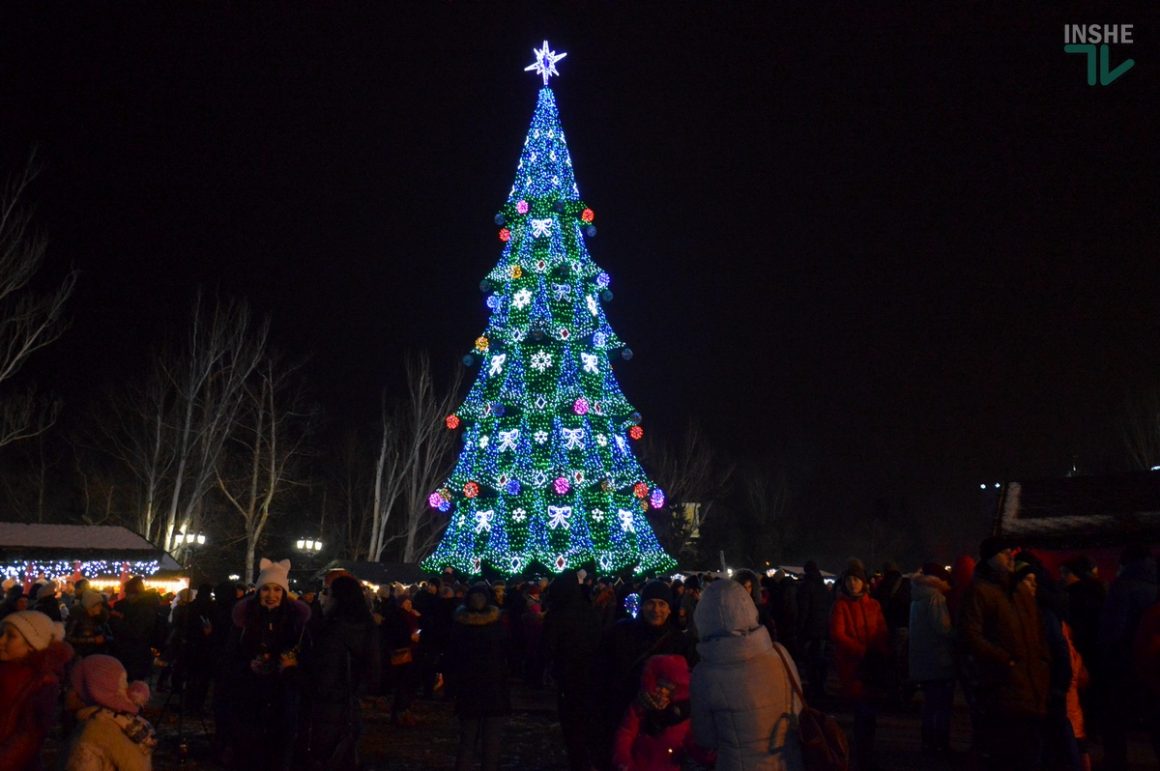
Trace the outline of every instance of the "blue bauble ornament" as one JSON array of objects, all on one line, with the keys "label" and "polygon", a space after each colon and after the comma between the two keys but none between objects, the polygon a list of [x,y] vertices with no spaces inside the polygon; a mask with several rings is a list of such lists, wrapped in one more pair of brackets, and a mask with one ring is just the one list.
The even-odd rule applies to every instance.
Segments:
[{"label": "blue bauble ornament", "polygon": [[585,235],[590,238],[594,238],[597,234],[597,227],[593,225],[589,225],[584,228]]},{"label": "blue bauble ornament", "polygon": [[625,347],[621,352],[621,357],[626,361],[633,359],[634,354],[631,348]]},{"label": "blue bauble ornament", "polygon": [[470,367],[474,365],[475,361],[475,357],[471,354],[463,355],[462,362],[465,366]]},{"label": "blue bauble ornament", "polygon": [[494,219],[495,225],[502,225],[507,221],[505,216],[502,212],[496,214]]},{"label": "blue bauble ornament", "polygon": [[506,493],[513,496],[517,495],[521,492],[521,487],[519,481],[515,479],[511,479],[505,484],[504,488]]},{"label": "blue bauble ornament", "polygon": [[614,295],[611,290],[606,288],[600,292],[600,297],[602,301],[606,303],[612,301]]}]

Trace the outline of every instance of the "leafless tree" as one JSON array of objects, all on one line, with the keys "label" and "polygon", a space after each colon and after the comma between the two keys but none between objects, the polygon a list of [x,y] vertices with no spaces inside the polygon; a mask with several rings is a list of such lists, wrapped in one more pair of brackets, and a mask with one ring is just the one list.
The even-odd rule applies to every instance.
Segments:
[{"label": "leafless tree", "polygon": [[1148,470],[1160,464],[1160,391],[1139,392],[1127,399],[1127,407],[1123,427],[1123,437],[1130,462],[1135,469]]},{"label": "leafless tree", "polygon": [[670,505],[675,508],[688,503],[698,504],[696,525],[678,522],[680,515],[674,514],[674,525],[679,530],[671,547],[678,551],[682,550],[693,528],[704,526],[715,509],[715,505],[727,494],[736,472],[736,464],[714,448],[696,422],[690,419],[678,444],[665,444],[657,441],[653,434],[646,434],[644,447],[641,456],[651,476],[665,491]]},{"label": "leafless tree", "polygon": [[752,540],[750,563],[757,565],[759,560],[769,560],[777,564],[784,560],[787,544],[792,536],[791,524],[788,517],[789,487],[787,474],[783,468],[760,467],[751,469],[744,477],[744,485],[747,517],[753,523],[745,528]]},{"label": "leafless tree", "polygon": [[189,333],[184,349],[161,358],[161,370],[167,387],[174,394],[174,460],[166,491],[168,502],[162,514],[161,541],[164,548],[180,552],[177,536],[180,532],[194,527],[205,497],[216,483],[216,470],[223,447],[235,424],[245,399],[247,383],[265,356],[269,327],[269,321],[254,322],[247,305],[239,301],[220,301],[207,311],[200,292],[195,300]]},{"label": "leafless tree", "polygon": [[245,577],[252,581],[258,542],[271,517],[272,505],[297,481],[294,477],[295,464],[302,456],[312,416],[302,403],[295,378],[297,367],[283,363],[279,357],[269,355],[256,367],[249,382],[244,385],[242,405],[229,436],[227,451],[220,455],[215,473],[219,489],[242,520],[245,545]]},{"label": "leafless tree", "polygon": [[98,448],[115,460],[136,480],[136,484],[125,486],[133,489],[127,507],[132,512],[127,523],[148,539],[160,543],[162,497],[167,488],[168,476],[176,457],[176,433],[174,423],[175,398],[163,370],[157,366],[141,386],[128,385],[111,391],[94,418],[90,435],[82,438],[81,442]]},{"label": "leafless tree", "polygon": [[462,370],[457,368],[450,386],[441,393],[437,391],[427,354],[406,359],[405,372],[408,388],[406,397],[391,409],[383,398],[380,450],[376,461],[373,494],[371,537],[367,551],[369,560],[380,560],[387,546],[394,541],[402,541],[400,556],[403,562],[414,562],[434,547],[442,530],[441,524],[432,518],[426,503],[427,494],[450,472],[457,435],[445,429],[443,419],[457,407],[462,381]]},{"label": "leafless tree", "polygon": [[[75,285],[77,273],[71,271],[54,291],[44,294],[32,291],[28,286],[39,269],[46,253],[46,240],[34,231],[30,214],[21,202],[36,174],[31,160],[22,173],[8,182],[0,193],[0,386],[6,386],[33,353],[58,339],[67,327],[63,317],[63,308]],[[59,403],[38,398],[31,388],[7,392],[0,397],[0,447],[41,433],[53,424],[59,411]]]}]

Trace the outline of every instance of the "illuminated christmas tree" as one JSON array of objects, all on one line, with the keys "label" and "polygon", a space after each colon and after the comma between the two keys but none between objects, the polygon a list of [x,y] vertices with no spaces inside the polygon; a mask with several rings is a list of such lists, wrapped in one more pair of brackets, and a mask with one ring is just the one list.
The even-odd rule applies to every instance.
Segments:
[{"label": "illuminated christmas tree", "polygon": [[549,77],[557,74],[555,64],[567,54],[551,52],[546,41],[529,68],[544,78],[510,194],[496,219],[503,250],[499,262],[481,284],[492,316],[464,363],[479,366],[479,373],[463,405],[445,420],[448,429],[462,432],[463,448],[451,477],[427,500],[433,508],[451,517],[440,545],[422,564],[432,571],[448,566],[474,576],[488,570],[511,576],[541,566],[555,572],[571,567],[610,572],[654,573],[674,568],[676,563],[660,546],[644,514],[665,504],[664,492],[647,477],[633,453],[632,443],[642,437],[641,417],[620,391],[610,360],[633,356],[607,323],[603,305],[612,299],[609,276],[592,261],[584,241],[595,236],[594,213],[580,197]]}]

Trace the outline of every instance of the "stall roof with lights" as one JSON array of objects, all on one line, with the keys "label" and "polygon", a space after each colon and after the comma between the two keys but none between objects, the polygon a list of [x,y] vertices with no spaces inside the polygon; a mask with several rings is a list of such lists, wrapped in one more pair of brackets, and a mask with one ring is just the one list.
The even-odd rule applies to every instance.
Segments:
[{"label": "stall roof with lights", "polygon": [[156,562],[160,571],[176,571],[182,568],[173,557],[143,537],[124,527],[110,526],[35,524],[0,522],[0,561],[11,563],[22,561],[50,561],[55,560],[88,562],[96,560],[109,561]]}]

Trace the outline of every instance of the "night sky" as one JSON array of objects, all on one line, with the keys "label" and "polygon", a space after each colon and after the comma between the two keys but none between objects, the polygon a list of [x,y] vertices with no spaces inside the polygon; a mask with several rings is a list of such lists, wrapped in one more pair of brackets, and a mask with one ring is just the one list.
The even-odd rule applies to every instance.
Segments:
[{"label": "night sky", "polygon": [[[1081,467],[1094,472],[1126,468],[1119,436],[1124,399],[1139,388],[1160,388],[1156,88],[1160,65],[1155,6],[1117,5],[1119,17],[1096,16],[1070,5],[1033,12],[970,4],[955,12],[919,3],[857,5],[540,3],[311,4],[307,10],[251,3],[25,5],[0,11],[0,153],[12,171],[36,144],[43,170],[33,189],[38,221],[51,240],[46,284],[73,265],[82,271],[66,336],[25,370],[82,415],[101,386],[140,378],[149,349],[182,330],[196,286],[244,298],[272,318],[277,347],[310,358],[310,382],[333,427],[374,422],[381,388],[398,391],[404,351],[429,350],[440,373],[449,372],[487,321],[478,283],[501,254],[492,219],[509,189],[540,81],[524,69],[542,39],[568,54],[554,83],[582,197],[596,210],[599,235],[588,248],[614,281],[608,320],[637,353],[617,374],[653,437],[676,440],[691,417],[734,454],[788,467],[814,510],[869,511],[874,498],[891,497],[935,518],[977,515],[978,483],[1063,474],[1078,454]],[[1132,56],[1136,67],[1110,86],[1087,86],[1083,58],[1063,53],[1064,23],[1133,22],[1135,43],[1111,48],[1113,64]]]}]

